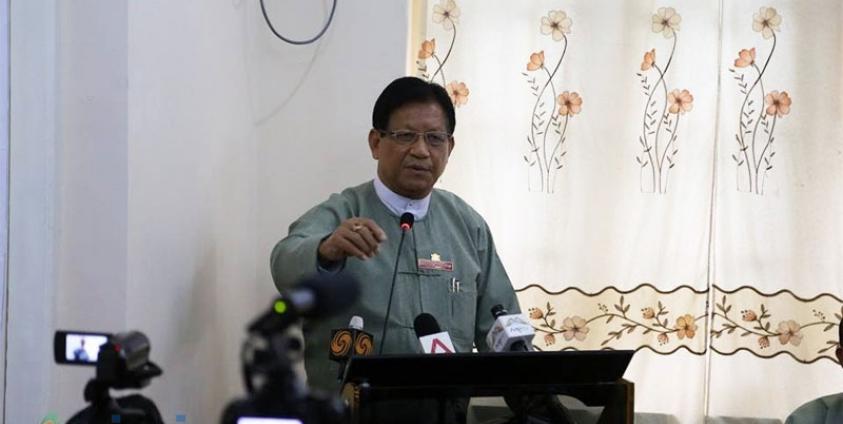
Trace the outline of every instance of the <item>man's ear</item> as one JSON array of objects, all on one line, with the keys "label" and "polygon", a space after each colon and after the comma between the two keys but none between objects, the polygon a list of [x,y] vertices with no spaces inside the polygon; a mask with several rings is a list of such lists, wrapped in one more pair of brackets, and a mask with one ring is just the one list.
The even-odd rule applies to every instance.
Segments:
[{"label": "man's ear", "polygon": [[448,149],[448,155],[450,156],[451,153],[455,145],[455,139],[452,135],[450,138]]},{"label": "man's ear", "polygon": [[370,149],[373,159],[378,160],[379,158],[379,146],[381,141],[380,132],[374,129],[371,129],[368,136],[368,140]]}]

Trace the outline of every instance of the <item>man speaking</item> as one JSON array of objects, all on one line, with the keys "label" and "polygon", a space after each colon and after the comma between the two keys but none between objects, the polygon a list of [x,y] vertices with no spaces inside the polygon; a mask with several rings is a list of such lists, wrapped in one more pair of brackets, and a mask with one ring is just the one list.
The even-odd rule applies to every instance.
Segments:
[{"label": "man speaking", "polygon": [[[373,180],[344,190],[308,211],[290,226],[288,235],[277,244],[271,253],[271,271],[278,290],[289,287],[304,276],[319,272],[351,274],[361,282],[361,297],[349,312],[363,318],[367,330],[374,334],[376,351],[387,353],[421,353],[421,347],[413,326],[414,319],[423,312],[434,316],[444,331],[448,331],[458,352],[470,352],[475,345],[479,351],[489,350],[484,339],[494,320],[490,312],[492,306],[500,304],[510,311],[518,312],[519,308],[511,283],[497,255],[489,228],[481,216],[456,195],[433,187],[445,168],[454,145],[455,112],[451,99],[441,86],[413,77],[404,77],[394,81],[385,88],[375,103],[368,140],[372,156],[377,162],[377,174]],[[321,389],[338,390],[337,365],[328,361],[330,329],[342,327],[348,322],[349,316],[339,316],[333,320],[305,323],[306,356],[305,365],[310,385]],[[415,223],[401,228],[401,216],[411,213]],[[382,341],[382,328],[387,330]]]}]

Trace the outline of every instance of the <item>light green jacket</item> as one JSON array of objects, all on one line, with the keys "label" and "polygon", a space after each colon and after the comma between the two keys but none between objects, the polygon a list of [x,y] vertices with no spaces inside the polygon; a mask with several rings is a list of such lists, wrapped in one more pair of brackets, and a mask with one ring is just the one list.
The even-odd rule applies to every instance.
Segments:
[{"label": "light green jacket", "polygon": [[786,420],[786,424],[838,424],[843,423],[843,393],[840,393],[819,398],[804,404],[794,411]]},{"label": "light green jacket", "polygon": [[[458,352],[470,352],[475,345],[479,351],[488,351],[484,338],[494,321],[490,311],[494,305],[502,304],[512,313],[520,311],[512,285],[496,252],[489,228],[481,216],[456,195],[443,190],[434,189],[427,216],[416,222],[404,241],[383,353],[421,353],[421,347],[413,328],[414,318],[424,312],[433,314],[443,331],[448,331]],[[371,181],[336,194],[307,212],[290,226],[288,235],[277,244],[271,253],[271,271],[278,290],[290,287],[304,277],[317,272],[317,249],[320,241],[327,237],[342,221],[351,217],[365,217],[374,220],[387,233],[387,240],[381,244],[375,257],[364,261],[348,257],[340,271],[358,278],[362,288],[360,299],[346,312],[325,320],[304,322],[306,344],[305,363],[310,386],[328,390],[338,389],[336,364],[327,360],[331,329],[346,327],[352,314],[364,318],[365,330],[374,335],[376,352],[382,343],[380,339],[400,237],[399,218],[379,200]],[[453,271],[419,268],[418,262],[437,258],[440,265],[451,262]],[[459,281],[459,291],[454,290],[454,280]]]}]

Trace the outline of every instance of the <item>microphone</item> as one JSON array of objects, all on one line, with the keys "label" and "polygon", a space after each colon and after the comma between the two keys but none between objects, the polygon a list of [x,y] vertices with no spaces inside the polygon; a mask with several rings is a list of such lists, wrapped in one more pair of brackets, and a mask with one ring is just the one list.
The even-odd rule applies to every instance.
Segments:
[{"label": "microphone", "polygon": [[414,216],[412,213],[406,212],[400,217],[400,221],[399,225],[401,229],[405,232],[411,229],[414,223]]},{"label": "microphone", "polygon": [[442,331],[436,319],[430,313],[422,313],[415,318],[414,323],[415,332],[422,346],[424,353],[429,354],[452,353],[456,352],[448,332]]},{"label": "microphone", "polygon": [[532,351],[532,341],[535,335],[535,331],[523,315],[519,314],[511,314],[501,305],[499,304],[492,307],[491,312],[496,319],[486,338],[487,344],[492,352],[520,351]]},{"label": "microphone", "polygon": [[406,212],[400,216],[399,226],[402,231],[397,251],[394,269],[388,301],[387,308],[384,320],[380,345],[378,354],[382,354],[386,339],[387,330],[391,309],[392,301],[397,275],[399,262],[405,237],[408,231],[411,230],[414,223],[414,214]]},{"label": "microphone", "polygon": [[329,355],[329,359],[339,363],[338,379],[341,383],[345,376],[345,371],[350,358],[357,356],[368,356],[373,350],[373,336],[363,330],[363,319],[358,316],[353,316],[349,323],[348,328],[344,328],[332,330]]},{"label": "microphone", "polygon": [[249,332],[267,335],[284,330],[299,318],[321,318],[333,315],[343,311],[356,302],[360,293],[360,286],[357,280],[345,274],[317,274],[303,280],[291,289],[286,291],[273,301],[272,307],[252,322],[248,327]]}]

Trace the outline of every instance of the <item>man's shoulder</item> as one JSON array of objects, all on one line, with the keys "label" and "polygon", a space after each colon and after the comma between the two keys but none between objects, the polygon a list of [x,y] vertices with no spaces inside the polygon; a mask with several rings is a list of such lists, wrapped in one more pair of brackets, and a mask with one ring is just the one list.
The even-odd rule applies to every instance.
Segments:
[{"label": "man's shoulder", "polygon": [[475,223],[485,225],[485,221],[481,215],[469,204],[463,199],[457,195],[449,191],[443,189],[435,188],[432,193],[431,203],[431,207],[443,208],[455,214],[457,214],[464,219]]},{"label": "man's shoulder", "polygon": [[370,180],[357,185],[345,188],[340,192],[331,194],[328,199],[323,202],[328,204],[335,203],[341,203],[355,205],[365,202],[368,197],[374,192],[372,180]]},{"label": "man's shoulder", "polygon": [[822,402],[828,409],[833,409],[838,411],[843,412],[843,393],[838,393],[819,398],[818,400]]},{"label": "man's shoulder", "polygon": [[348,187],[342,190],[339,195],[350,198],[364,196],[374,191],[372,180],[368,180],[355,186]]},{"label": "man's shoulder", "polygon": [[310,221],[314,219],[344,219],[351,216],[355,216],[370,203],[374,192],[371,180],[355,186],[346,188],[339,192],[335,192],[331,194],[325,199],[311,207],[296,221]]},{"label": "man's shoulder", "polygon": [[794,424],[816,422],[825,422],[825,416],[829,413],[834,413],[839,415],[843,415],[843,393],[838,393],[817,398],[803,404],[791,413],[788,417],[786,423],[790,424]]}]

